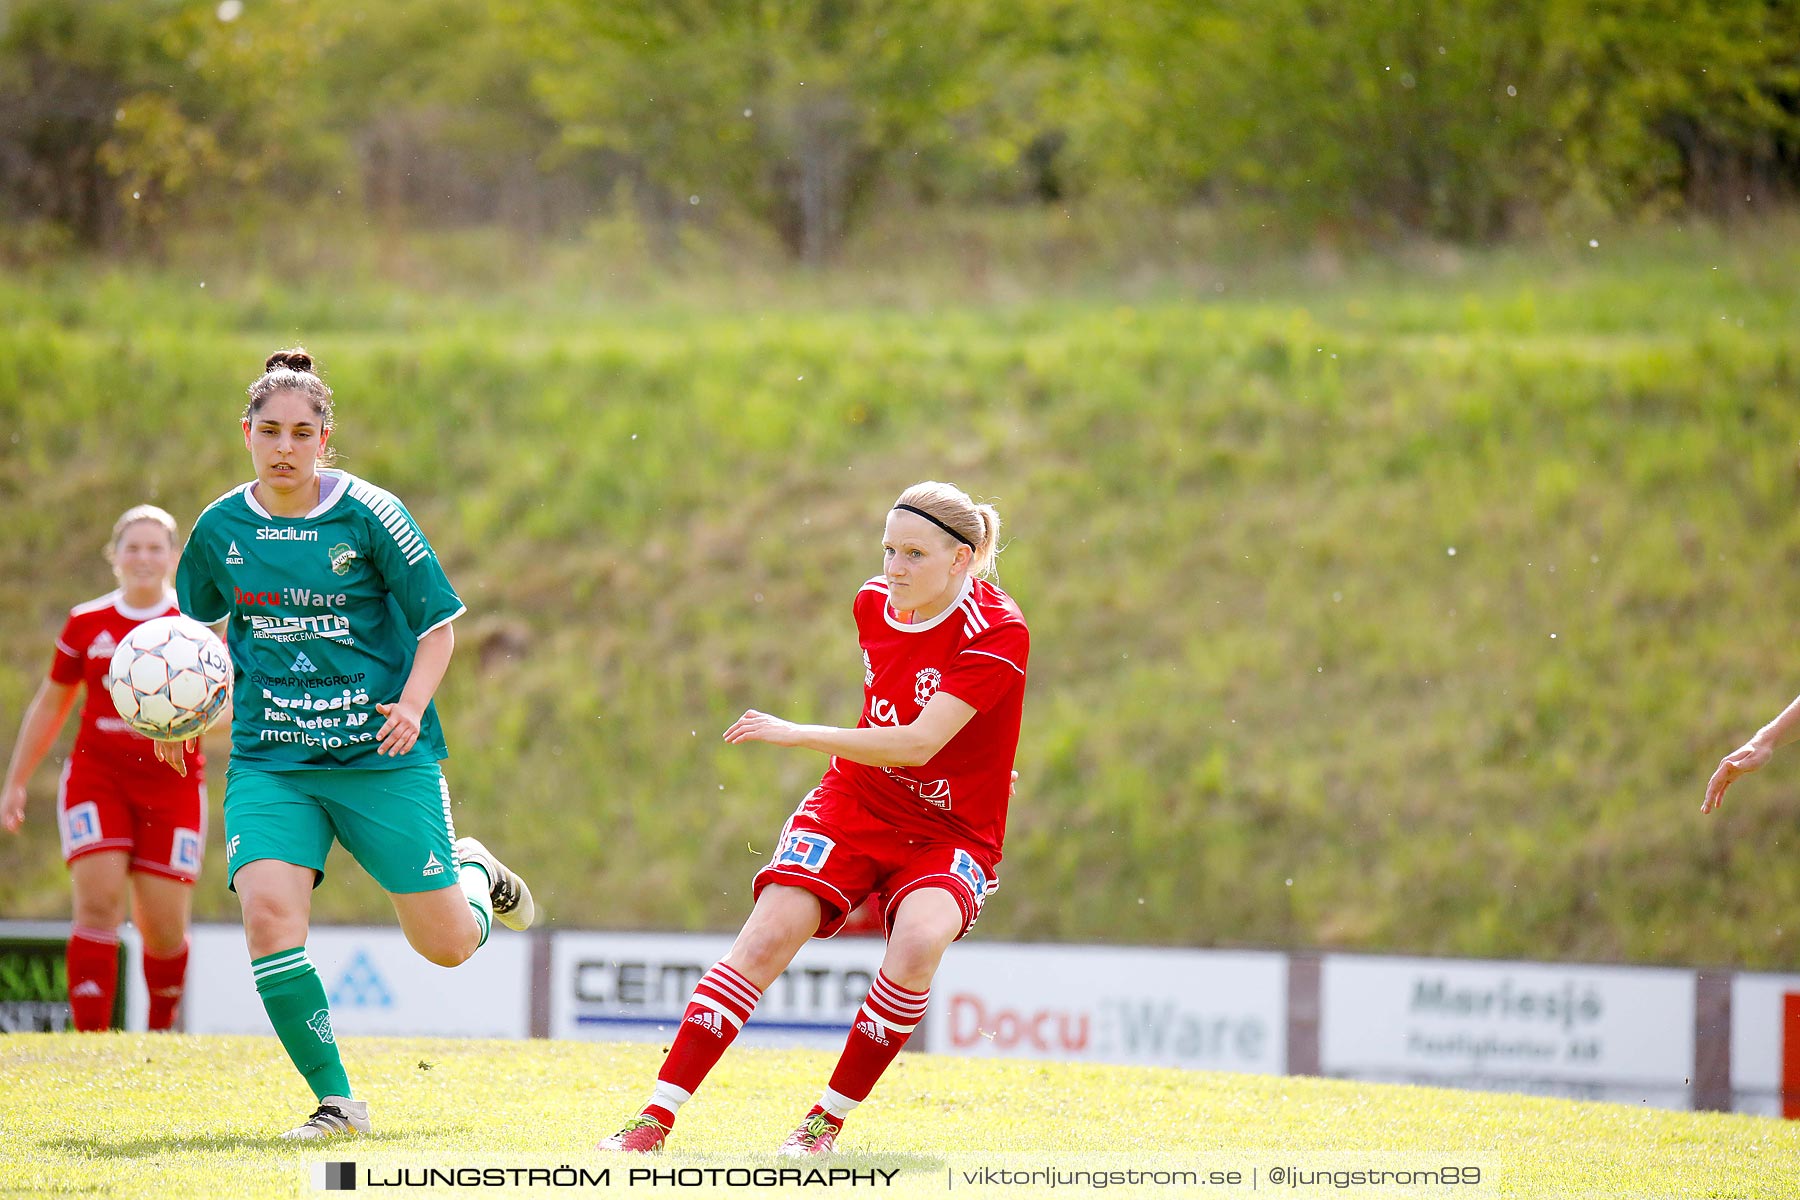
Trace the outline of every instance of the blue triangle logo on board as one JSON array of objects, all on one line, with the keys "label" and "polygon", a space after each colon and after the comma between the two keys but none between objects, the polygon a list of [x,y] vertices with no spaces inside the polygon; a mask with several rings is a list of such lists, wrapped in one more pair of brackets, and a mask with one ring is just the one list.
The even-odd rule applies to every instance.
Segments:
[{"label": "blue triangle logo on board", "polygon": [[393,997],[365,949],[359,949],[347,965],[329,995],[329,1003],[334,1008],[388,1008],[394,1005]]}]

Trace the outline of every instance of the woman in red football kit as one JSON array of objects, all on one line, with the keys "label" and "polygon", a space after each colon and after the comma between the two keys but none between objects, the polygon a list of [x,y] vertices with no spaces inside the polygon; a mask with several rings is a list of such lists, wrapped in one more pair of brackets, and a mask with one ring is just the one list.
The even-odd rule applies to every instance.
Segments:
[{"label": "woman in red football kit", "polygon": [[63,853],[71,874],[74,913],[66,957],[69,997],[75,1028],[96,1031],[110,1027],[117,987],[118,929],[126,916],[128,884],[131,914],[143,940],[143,966],[149,998],[149,1029],[171,1029],[184,988],[191,893],[201,865],[207,809],[201,754],[189,754],[187,778],[177,777],[157,762],[152,742],[129,729],[118,717],[103,683],[116,643],[142,621],[179,612],[170,585],[178,548],[175,520],[161,508],[142,504],[125,512],[115,525],[107,553],[120,586],[116,591],[73,608],[57,641],[50,672],[27,709],[0,794],[0,826],[15,834],[24,822],[28,780],[49,751],[76,702],[81,683],[88,685],[79,731],[59,784],[58,815]]},{"label": "woman in red football kit", "polygon": [[778,1151],[789,1156],[833,1151],[846,1115],[862,1102],[918,1024],[927,1006],[930,983],[948,946],[967,932],[996,885],[1020,725],[1030,635],[1015,602],[987,579],[998,547],[999,515],[951,485],[927,481],[907,489],[886,517],[883,574],[863,584],[853,604],[864,673],[865,705],[855,729],[799,724],[749,710],[726,731],[725,740],[801,747],[833,756],[824,777],[787,821],[771,861],[754,877],[754,909],[727,955],[704,975],[689,1002],[648,1104],[600,1149],[643,1152],[661,1149],[680,1107],[714,1066],[769,987],[810,937],[830,937],[864,898],[878,895],[888,940],[883,962],[823,1095]]}]

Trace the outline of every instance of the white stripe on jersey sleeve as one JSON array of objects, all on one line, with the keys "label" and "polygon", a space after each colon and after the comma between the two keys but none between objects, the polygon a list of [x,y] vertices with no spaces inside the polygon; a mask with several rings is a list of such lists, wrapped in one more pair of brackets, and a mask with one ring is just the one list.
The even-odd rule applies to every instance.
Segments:
[{"label": "white stripe on jersey sleeve", "polygon": [[408,522],[406,516],[397,506],[390,502],[385,502],[374,509],[378,518],[404,552],[408,552],[412,548],[408,543],[416,543],[420,540]]},{"label": "white stripe on jersey sleeve", "polygon": [[466,605],[460,607],[453,613],[433,625],[417,636],[419,641],[437,629],[449,624],[467,612]]},{"label": "white stripe on jersey sleeve", "polygon": [[960,653],[967,654],[977,654],[996,659],[1010,666],[1022,676],[1026,675],[1024,670],[1010,660],[999,655],[980,650],[966,648]]},{"label": "white stripe on jersey sleeve", "polygon": [[409,565],[415,565],[430,553],[427,545],[412,528],[399,504],[390,494],[366,481],[358,479],[350,485],[349,494],[367,507],[387,531]]}]

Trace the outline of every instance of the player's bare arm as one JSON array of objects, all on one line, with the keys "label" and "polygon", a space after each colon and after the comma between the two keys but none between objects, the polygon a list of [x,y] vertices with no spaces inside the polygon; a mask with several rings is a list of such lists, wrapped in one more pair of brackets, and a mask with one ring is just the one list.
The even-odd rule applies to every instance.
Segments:
[{"label": "player's bare arm", "polygon": [[754,710],[747,711],[723,734],[728,743],[752,741],[810,749],[872,767],[911,767],[929,762],[975,716],[976,709],[954,696],[941,692],[933,696],[912,724],[889,727],[848,728],[798,724]]},{"label": "player's bare arm", "polygon": [[1800,737],[1800,698],[1796,698],[1775,718],[1761,729],[1745,744],[1722,759],[1708,783],[1701,813],[1709,813],[1721,806],[1725,790],[1738,778],[1759,769],[1768,762],[1776,748]]},{"label": "player's bare arm", "polygon": [[60,683],[46,679],[40,686],[26,712],[0,793],[0,826],[15,834],[23,824],[28,780],[47,753],[78,699],[78,685]]},{"label": "player's bare arm", "polygon": [[376,704],[377,712],[386,718],[377,736],[378,753],[397,757],[411,750],[418,740],[423,716],[446,672],[454,650],[453,625],[445,623],[420,638],[418,651],[401,697],[392,704]]}]

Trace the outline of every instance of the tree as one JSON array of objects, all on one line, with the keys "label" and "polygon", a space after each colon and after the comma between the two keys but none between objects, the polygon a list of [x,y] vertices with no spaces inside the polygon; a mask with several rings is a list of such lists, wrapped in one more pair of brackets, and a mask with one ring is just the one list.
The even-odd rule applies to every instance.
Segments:
[{"label": "tree", "polygon": [[1077,155],[1101,178],[1134,178],[1165,199],[1201,194],[1226,205],[1259,207],[1291,227],[1420,231],[1455,238],[1490,238],[1562,216],[1607,220],[1701,201],[1711,178],[1795,179],[1800,160],[1800,8],[1777,0],[1393,0],[1351,5],[1298,0],[1151,0],[1102,25],[1108,70],[1085,78],[1086,101],[1070,106]]},{"label": "tree", "polygon": [[79,4],[29,0],[10,9],[0,30],[0,197],[19,216],[60,223],[88,244],[102,242],[128,231],[154,231],[187,213],[194,202],[262,184],[272,173],[306,160],[317,147],[311,142],[303,82],[320,48],[316,15],[260,9],[255,20],[237,8],[160,0],[92,0]]},{"label": "tree", "polygon": [[570,145],[613,150],[635,163],[640,179],[669,205],[719,203],[743,209],[773,228],[798,259],[816,264],[830,255],[887,157],[942,134],[957,113],[969,107],[980,77],[976,65],[991,32],[980,5],[933,0],[901,5],[871,0],[628,0],[604,6],[561,0],[515,9],[515,26],[533,48],[535,84]]}]

